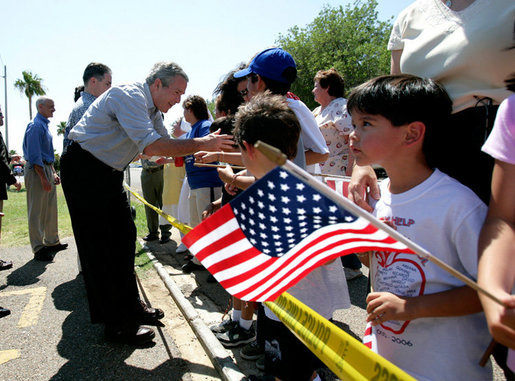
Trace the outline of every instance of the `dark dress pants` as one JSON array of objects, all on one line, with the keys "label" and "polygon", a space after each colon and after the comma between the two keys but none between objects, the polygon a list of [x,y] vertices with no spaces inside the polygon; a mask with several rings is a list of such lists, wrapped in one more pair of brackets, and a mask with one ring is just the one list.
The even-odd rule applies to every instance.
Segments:
[{"label": "dark dress pants", "polygon": [[62,184],[72,222],[72,226],[82,267],[89,305],[92,323],[122,324],[134,321],[134,315],[141,307],[134,270],[136,230],[132,217],[127,197],[123,187],[123,172],[115,170],[97,159],[74,142],[66,149],[61,162],[61,174]]}]

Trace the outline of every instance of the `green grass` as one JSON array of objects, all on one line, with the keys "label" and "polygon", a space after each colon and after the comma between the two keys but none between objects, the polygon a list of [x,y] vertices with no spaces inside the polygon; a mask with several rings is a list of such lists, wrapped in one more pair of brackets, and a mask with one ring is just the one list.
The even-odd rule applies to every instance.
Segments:
[{"label": "green grass", "polygon": [[[20,192],[16,192],[12,186],[8,193],[8,200],[4,201],[4,210],[5,216],[2,221],[2,232],[1,236],[0,247],[12,247],[29,245],[26,196],[26,190],[24,187]],[[69,237],[73,235],[70,218],[61,185],[57,189],[58,215],[58,225],[60,238]],[[137,236],[141,237],[147,234],[146,218],[143,204],[133,198],[131,204],[136,208],[136,217],[135,224],[137,228]],[[136,269],[138,274],[142,274],[153,266],[141,245],[137,241],[136,248]]]},{"label": "green grass", "polygon": [[[2,230],[0,246],[9,247],[29,245],[27,214],[26,189],[24,188],[18,193],[11,187],[8,192],[8,200],[4,201],[4,211],[5,215],[2,221]],[[58,226],[60,238],[68,237],[73,235],[70,219],[65,199],[61,186],[57,186],[58,217]]]}]

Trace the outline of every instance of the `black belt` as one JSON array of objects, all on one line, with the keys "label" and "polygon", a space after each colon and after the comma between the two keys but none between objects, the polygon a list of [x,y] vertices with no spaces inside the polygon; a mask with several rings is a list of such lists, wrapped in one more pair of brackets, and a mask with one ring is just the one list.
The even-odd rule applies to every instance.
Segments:
[{"label": "black belt", "polygon": [[146,171],[150,173],[154,173],[159,171],[162,170],[163,170],[163,166],[159,166],[161,167],[146,168],[142,168]]},{"label": "black belt", "polygon": [[54,163],[52,162],[48,162],[43,160],[43,163],[46,165],[51,165]]}]

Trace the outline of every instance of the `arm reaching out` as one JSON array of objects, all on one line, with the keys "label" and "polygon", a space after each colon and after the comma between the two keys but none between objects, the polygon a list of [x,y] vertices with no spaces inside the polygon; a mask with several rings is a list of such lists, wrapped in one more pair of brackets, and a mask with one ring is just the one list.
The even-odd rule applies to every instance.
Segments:
[{"label": "arm reaching out", "polygon": [[357,205],[368,212],[372,212],[373,208],[367,203],[364,196],[368,188],[370,188],[368,195],[377,200],[379,199],[380,195],[377,178],[373,169],[369,166],[361,166],[355,165],[352,173],[352,177],[348,187],[349,195],[349,199]]}]

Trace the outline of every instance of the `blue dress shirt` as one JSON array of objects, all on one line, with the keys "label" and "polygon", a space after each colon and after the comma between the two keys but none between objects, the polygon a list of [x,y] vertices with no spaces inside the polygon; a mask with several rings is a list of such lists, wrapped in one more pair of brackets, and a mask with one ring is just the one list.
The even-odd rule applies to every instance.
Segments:
[{"label": "blue dress shirt", "polygon": [[44,117],[39,113],[37,113],[36,117],[28,124],[23,141],[23,151],[25,160],[29,162],[29,167],[33,169],[33,165],[38,165],[42,167],[46,164],[54,163],[54,157],[53,140],[48,128],[49,120]]}]

